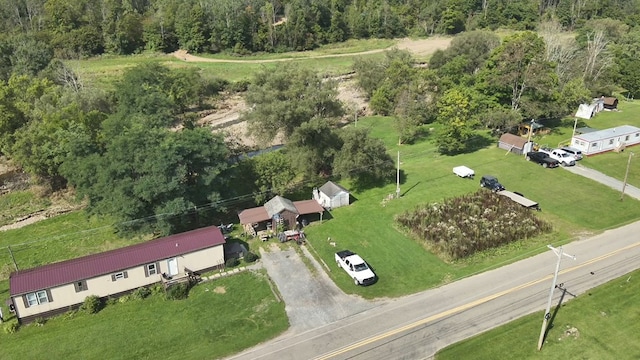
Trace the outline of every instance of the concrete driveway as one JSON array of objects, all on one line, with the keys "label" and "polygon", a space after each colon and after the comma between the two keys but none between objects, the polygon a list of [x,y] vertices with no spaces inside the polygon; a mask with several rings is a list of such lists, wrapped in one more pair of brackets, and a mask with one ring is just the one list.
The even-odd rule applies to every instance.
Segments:
[{"label": "concrete driveway", "polygon": [[361,312],[382,304],[382,301],[370,302],[356,296],[346,294],[337,287],[311,255],[303,244],[301,248],[315,269],[313,273],[303,262],[300,256],[295,249],[296,244],[291,244],[292,247],[281,251],[274,243],[268,251],[261,250],[261,262],[271,278],[275,283],[286,305],[286,310],[290,323],[289,333],[296,334],[322,326]]},{"label": "concrete driveway", "polygon": [[[622,192],[623,182],[614,178],[604,174],[596,170],[578,164],[571,167],[562,167],[566,170],[578,175],[580,175],[601,183],[614,189]],[[633,198],[640,200],[640,189],[631,185],[627,184],[625,188],[625,194]]]}]

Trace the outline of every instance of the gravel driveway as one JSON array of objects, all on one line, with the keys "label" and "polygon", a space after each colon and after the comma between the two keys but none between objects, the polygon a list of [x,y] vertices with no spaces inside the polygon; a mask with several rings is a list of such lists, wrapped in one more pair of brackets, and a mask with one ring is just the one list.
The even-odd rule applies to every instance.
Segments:
[{"label": "gravel driveway", "polygon": [[330,279],[320,265],[308,252],[307,248],[302,246],[303,251],[316,269],[314,273],[310,271],[293,247],[282,251],[274,244],[269,251],[261,251],[261,262],[276,285],[285,302],[290,324],[289,332],[296,333],[304,332],[366,310],[381,304],[380,302],[369,302],[359,297],[343,293]]}]

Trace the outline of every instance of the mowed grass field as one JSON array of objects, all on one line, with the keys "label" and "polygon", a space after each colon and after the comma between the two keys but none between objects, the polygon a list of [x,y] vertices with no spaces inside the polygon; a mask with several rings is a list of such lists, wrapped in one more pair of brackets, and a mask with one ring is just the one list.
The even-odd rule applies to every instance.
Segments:
[{"label": "mowed grass field", "polygon": [[[509,263],[546,250],[546,244],[560,245],[566,242],[640,219],[640,203],[635,199],[619,202],[619,192],[586,178],[571,173],[560,168],[546,169],[526,161],[521,157],[497,148],[494,139],[479,135],[488,146],[475,152],[451,157],[439,155],[428,137],[413,145],[398,145],[391,118],[372,117],[359,120],[357,126],[370,127],[373,135],[383,138],[393,158],[400,150],[401,172],[401,198],[384,202],[385,197],[395,193],[395,184],[354,193],[355,201],[349,206],[331,210],[331,220],[309,226],[306,230],[310,243],[331,270],[330,275],[345,292],[358,294],[366,298],[401,296],[419,291]],[[477,254],[465,260],[447,264],[401,232],[394,220],[396,214],[412,209],[419,204],[434,202],[476,191],[479,187],[479,177],[485,174],[495,175],[510,190],[519,192],[540,204],[542,211],[536,214],[554,225],[554,232],[536,238],[519,240],[507,246]],[[347,249],[362,255],[376,271],[380,278],[377,284],[367,287],[356,287],[348,277],[334,265],[334,252]],[[452,167],[463,164],[475,170],[476,180],[458,178],[452,172]]]},{"label": "mowed grass field", "polygon": [[72,316],[64,315],[48,320],[44,326],[25,326],[13,334],[0,333],[0,358],[5,360],[46,358],[56,359],[216,359],[232,354],[252,345],[277,336],[289,326],[282,302],[278,302],[270,289],[266,275],[261,273],[244,272],[236,275],[200,284],[193,288],[186,300],[165,300],[161,295],[154,295],[142,300],[135,300],[109,305],[96,314],[78,313]]},{"label": "mowed grass field", "polygon": [[[385,39],[370,39],[368,40],[354,40],[339,44],[327,45],[312,51],[275,54],[260,54],[249,56],[233,56],[226,54],[204,55],[197,55],[207,59],[239,61],[247,61],[242,63],[234,62],[213,62],[185,61],[170,54],[151,53],[129,56],[113,56],[109,55],[82,60],[73,60],[67,61],[67,65],[76,72],[84,83],[91,86],[109,90],[114,88],[116,82],[127,69],[145,63],[159,63],[171,68],[182,67],[200,69],[204,78],[218,78],[233,82],[250,80],[254,73],[263,68],[275,68],[284,59],[302,67],[315,70],[324,76],[336,76],[351,72],[354,60],[358,57],[381,58],[385,55],[381,52],[362,54],[358,53],[385,49],[391,47],[397,41]],[[338,57],[324,57],[322,56],[341,55]]]},{"label": "mowed grass field", "polygon": [[640,343],[637,338],[640,333],[640,271],[636,271],[591,290],[563,304],[556,315],[553,325],[549,331],[541,351],[536,350],[542,320],[543,312],[532,314],[441,350],[435,358],[439,360],[453,360],[471,358],[476,360],[517,359],[640,359]]}]

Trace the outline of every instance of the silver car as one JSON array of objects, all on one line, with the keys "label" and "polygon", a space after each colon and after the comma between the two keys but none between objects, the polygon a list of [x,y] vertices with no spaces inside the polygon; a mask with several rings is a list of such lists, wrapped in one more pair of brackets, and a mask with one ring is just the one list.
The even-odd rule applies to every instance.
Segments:
[{"label": "silver car", "polygon": [[560,149],[570,154],[574,157],[576,161],[581,160],[583,157],[583,155],[581,151],[575,148],[567,146],[568,147],[563,147]]}]

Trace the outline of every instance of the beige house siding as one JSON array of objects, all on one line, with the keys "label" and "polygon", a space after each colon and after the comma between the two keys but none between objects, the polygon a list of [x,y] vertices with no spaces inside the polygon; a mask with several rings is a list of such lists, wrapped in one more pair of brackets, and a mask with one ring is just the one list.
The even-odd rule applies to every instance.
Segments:
[{"label": "beige house siding", "polygon": [[[159,266],[159,270],[156,274],[147,276],[145,268],[148,264],[127,269],[121,272],[126,272],[126,278],[120,278],[113,281],[112,273],[84,280],[87,290],[76,292],[76,284],[72,283],[41,290],[48,291],[50,297],[49,302],[28,307],[25,306],[24,295],[13,297],[13,302],[19,317],[23,318],[67,308],[82,303],[87,296],[95,295],[102,297],[126,292],[144,286],[150,285],[162,281],[161,273],[169,273],[169,258],[154,262]],[[175,277],[185,276],[185,268],[191,271],[199,271],[224,265],[224,253],[223,246],[222,245],[175,257],[179,273]]]}]

